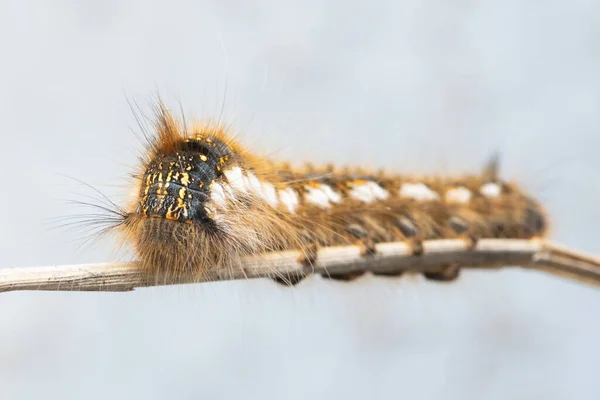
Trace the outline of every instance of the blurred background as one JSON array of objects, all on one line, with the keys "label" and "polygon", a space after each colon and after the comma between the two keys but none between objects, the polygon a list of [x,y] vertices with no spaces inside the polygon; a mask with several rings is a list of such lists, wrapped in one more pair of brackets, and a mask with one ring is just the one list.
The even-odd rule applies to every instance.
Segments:
[{"label": "blurred background", "polygon": [[[74,177],[94,186],[118,202],[124,199],[123,185],[140,149],[139,129],[127,102],[137,102],[148,115],[157,92],[174,111],[181,109],[187,117],[222,118],[253,149],[294,161],[331,162],[379,167],[410,173],[475,173],[494,151],[500,151],[504,177],[518,180],[547,206],[553,221],[553,238],[576,248],[600,254],[598,148],[600,144],[600,3],[593,0],[559,1],[322,1],[120,1],[85,2],[66,0],[50,1],[0,1],[0,50],[1,182],[0,267],[19,267],[117,260],[109,240],[85,247],[77,229],[52,230],[55,218],[91,212],[65,203],[94,193]],[[597,289],[532,271],[506,270],[495,272],[465,272],[457,284],[443,285],[416,279],[365,278],[348,285],[312,278],[290,290],[263,280],[142,289],[131,293],[8,293],[0,295],[0,390],[2,399],[199,399],[360,399],[364,398],[467,399],[600,399],[600,359],[600,296]]]}]

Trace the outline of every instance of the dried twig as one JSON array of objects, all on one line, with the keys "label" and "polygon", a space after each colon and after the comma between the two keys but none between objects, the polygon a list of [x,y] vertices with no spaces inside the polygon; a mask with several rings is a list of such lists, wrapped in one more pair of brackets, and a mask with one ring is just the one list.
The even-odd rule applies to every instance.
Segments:
[{"label": "dried twig", "polygon": [[[267,254],[245,258],[240,268],[210,271],[201,281],[210,281],[272,277],[276,275],[289,276],[299,276],[314,273],[337,274],[363,270],[381,273],[402,272],[434,272],[451,263],[457,263],[465,268],[495,268],[507,266],[516,266],[541,270],[594,284],[600,284],[600,259],[585,255],[545,241],[523,240],[486,239],[478,242],[475,249],[470,249],[463,240],[436,240],[424,242],[424,254],[411,257],[409,245],[401,242],[379,244],[375,255],[361,256],[359,247],[333,247],[320,249],[317,262],[309,268],[298,262],[299,252],[293,251]],[[133,263],[104,263],[64,266],[0,269],[0,291],[34,290],[83,291],[128,291],[140,287],[200,282],[199,280],[189,281],[144,276],[137,272]]]}]

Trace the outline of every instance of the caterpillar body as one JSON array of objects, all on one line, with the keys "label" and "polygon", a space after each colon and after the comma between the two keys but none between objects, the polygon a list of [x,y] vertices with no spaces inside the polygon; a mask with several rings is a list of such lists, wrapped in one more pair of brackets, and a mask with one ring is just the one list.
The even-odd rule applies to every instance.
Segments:
[{"label": "caterpillar body", "polygon": [[[544,209],[516,185],[499,179],[495,160],[480,174],[454,177],[419,177],[368,171],[358,168],[313,167],[295,168],[286,163],[268,160],[245,149],[220,126],[196,125],[189,131],[162,106],[157,111],[156,131],[148,140],[135,177],[136,185],[133,201],[117,213],[119,218],[109,228],[119,232],[124,242],[133,245],[142,272],[151,274],[200,276],[212,268],[233,268],[244,256],[273,251],[299,249],[304,255],[301,261],[309,264],[316,261],[319,247],[358,244],[366,255],[374,251],[376,242],[409,241],[416,256],[420,253],[422,240],[446,238],[463,238],[473,243],[479,238],[505,238],[526,239],[547,235],[548,224]],[[450,280],[457,278],[458,268],[449,266],[444,272],[426,274],[429,279]],[[329,277],[347,280],[361,274],[355,273]],[[290,283],[291,277],[278,277],[280,281]]]}]

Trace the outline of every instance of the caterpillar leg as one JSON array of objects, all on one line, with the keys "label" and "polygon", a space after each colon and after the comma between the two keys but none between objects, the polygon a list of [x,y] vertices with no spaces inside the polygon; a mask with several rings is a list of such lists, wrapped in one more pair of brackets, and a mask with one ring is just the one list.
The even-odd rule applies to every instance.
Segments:
[{"label": "caterpillar leg", "polygon": [[[475,226],[469,224],[461,218],[457,217],[451,217],[448,222],[449,228],[456,234],[459,239],[463,239],[466,243],[468,250],[474,250],[481,235],[481,234]],[[439,271],[422,273],[426,279],[439,282],[452,282],[459,278],[461,265],[457,263],[451,263],[443,266]]]},{"label": "caterpillar leg", "polygon": [[459,277],[460,273],[460,265],[457,263],[453,263],[444,265],[440,271],[432,272],[424,272],[423,274],[426,279],[439,282],[450,282],[454,281]]},{"label": "caterpillar leg", "polygon": [[290,274],[283,276],[279,276],[272,278],[272,280],[279,284],[290,287],[296,285],[300,282],[305,278],[305,276],[295,275],[291,275]]}]

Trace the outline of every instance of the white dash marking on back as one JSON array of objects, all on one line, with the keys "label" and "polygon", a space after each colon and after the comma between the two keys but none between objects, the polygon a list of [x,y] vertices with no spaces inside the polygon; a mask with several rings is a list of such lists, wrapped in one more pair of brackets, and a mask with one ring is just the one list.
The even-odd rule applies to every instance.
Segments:
[{"label": "white dash marking on back", "polygon": [[431,201],[439,199],[439,195],[423,183],[403,183],[399,191],[399,195],[402,197],[409,198],[420,201]]},{"label": "white dash marking on back", "polygon": [[349,193],[350,197],[366,203],[372,202],[376,200],[384,200],[389,197],[389,193],[384,189],[376,183],[372,181],[367,181],[363,184],[355,185]]},{"label": "white dash marking on back", "polygon": [[279,191],[279,199],[282,204],[288,209],[290,213],[294,213],[296,208],[299,203],[298,195],[292,188],[287,188]]},{"label": "white dash marking on back", "polygon": [[501,186],[495,183],[487,183],[483,185],[482,185],[479,190],[482,195],[489,198],[496,197],[498,197],[501,193]]},{"label": "white dash marking on back", "polygon": [[317,188],[307,185],[304,187],[308,191],[305,195],[305,199],[309,202],[321,207],[327,208],[331,206],[329,202],[329,198],[326,192],[319,188],[321,187]]},{"label": "white dash marking on back", "polygon": [[470,202],[472,194],[470,190],[462,186],[457,187],[453,187],[446,190],[445,197],[446,202],[451,203],[458,203],[465,204]]},{"label": "white dash marking on back", "polygon": [[380,200],[384,200],[388,198],[389,196],[389,192],[376,183],[374,182],[369,181],[367,184],[371,187],[374,194],[376,198]]},{"label": "white dash marking on back", "polygon": [[319,188],[325,193],[328,198],[328,200],[336,204],[337,204],[341,203],[342,199],[342,197],[339,193],[335,191],[328,185],[322,184]]},{"label": "white dash marking on back", "polygon": [[246,184],[247,180],[244,179],[243,173],[241,168],[236,166],[223,172],[225,176],[226,176],[227,180],[232,187],[236,190],[243,192],[247,192]]},{"label": "white dash marking on back", "polygon": [[278,199],[277,192],[274,186],[274,185],[271,184],[267,182],[262,182],[262,191],[264,200],[269,204],[274,207],[278,204]]},{"label": "white dash marking on back", "polygon": [[254,193],[257,196],[262,198],[263,196],[262,187],[261,183],[257,177],[253,174],[252,173],[248,173],[246,178],[248,182],[247,185],[250,191]]}]

